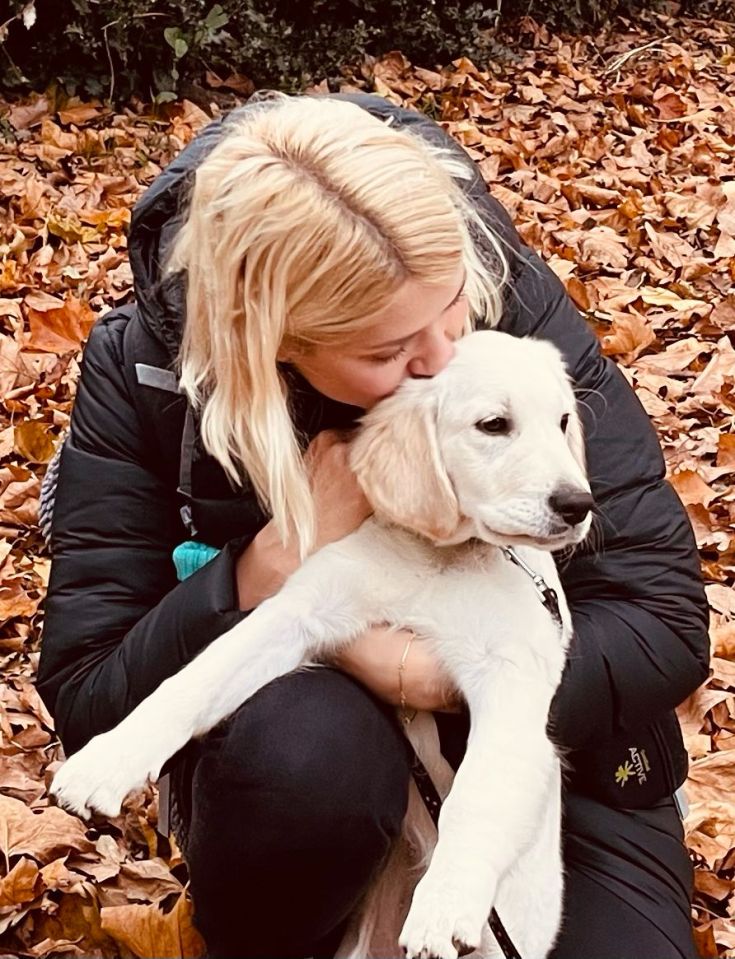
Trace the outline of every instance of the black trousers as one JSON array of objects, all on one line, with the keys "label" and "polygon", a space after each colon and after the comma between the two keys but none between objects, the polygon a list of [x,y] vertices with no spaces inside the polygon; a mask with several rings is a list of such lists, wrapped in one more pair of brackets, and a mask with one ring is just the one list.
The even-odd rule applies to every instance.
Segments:
[{"label": "black trousers", "polygon": [[[172,792],[184,826],[181,842],[190,873],[195,923],[207,943],[209,959],[283,959],[333,956],[347,919],[399,833],[407,802],[410,754],[394,714],[356,682],[334,668],[319,668],[293,673],[270,684],[201,741],[188,744],[172,770]],[[697,959],[689,921],[692,871],[673,799],[644,810],[613,809],[571,792],[564,797],[565,918],[553,959]],[[465,716],[437,715],[444,754],[455,767],[462,758],[468,728]]]}]

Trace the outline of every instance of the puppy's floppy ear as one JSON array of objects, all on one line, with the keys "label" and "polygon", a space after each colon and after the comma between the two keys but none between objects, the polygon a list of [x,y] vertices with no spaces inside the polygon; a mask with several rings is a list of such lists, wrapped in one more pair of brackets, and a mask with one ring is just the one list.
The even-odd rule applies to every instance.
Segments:
[{"label": "puppy's floppy ear", "polygon": [[351,465],[368,500],[376,511],[395,523],[435,540],[448,539],[456,530],[460,521],[459,506],[446,470],[442,464],[436,428],[436,406],[407,401],[403,395],[397,395],[383,402],[366,416],[360,431],[353,442],[350,455]]}]

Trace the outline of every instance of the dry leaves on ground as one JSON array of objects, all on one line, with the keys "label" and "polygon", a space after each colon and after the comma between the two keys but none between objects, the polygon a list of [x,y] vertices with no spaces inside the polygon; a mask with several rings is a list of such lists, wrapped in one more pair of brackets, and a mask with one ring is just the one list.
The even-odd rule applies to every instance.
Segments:
[{"label": "dry leaves on ground", "polygon": [[[462,60],[436,71],[412,67],[398,52],[365,64],[345,80],[345,88],[373,89],[395,102],[419,107],[439,121],[476,159],[491,191],[506,205],[525,240],[545,257],[600,337],[604,351],[617,360],[658,430],[671,480],[689,511],[699,547],[712,611],[712,678],[679,710],[692,761],[686,838],[696,865],[695,927],[702,955],[735,955],[735,925],[730,918],[735,884],[735,766],[729,759],[735,744],[735,491],[735,348],[735,26],[653,16],[643,23],[597,37],[554,37],[529,19],[521,23],[517,63],[485,67]],[[151,115],[140,103],[117,115],[102,105],[44,96],[0,107],[0,127],[10,135],[0,146],[0,194],[10,213],[0,235],[0,598],[3,682],[0,686],[0,816],[4,865],[0,865],[0,949],[27,956],[196,956],[203,946],[192,925],[186,869],[175,843],[156,834],[156,790],[136,793],[119,819],[91,828],[47,804],[46,787],[61,757],[52,722],[32,685],[38,658],[39,608],[50,566],[36,524],[40,476],[67,426],[78,371],[79,349],[96,317],[131,294],[125,232],[135,198],[209,118],[187,101]]]}]

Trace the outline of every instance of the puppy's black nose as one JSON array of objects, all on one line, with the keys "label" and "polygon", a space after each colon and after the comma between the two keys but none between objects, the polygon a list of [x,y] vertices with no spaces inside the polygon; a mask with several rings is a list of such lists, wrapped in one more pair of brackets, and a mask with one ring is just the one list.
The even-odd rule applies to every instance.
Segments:
[{"label": "puppy's black nose", "polygon": [[570,487],[562,487],[549,497],[549,503],[552,509],[563,518],[565,522],[572,526],[576,525],[583,521],[594,505],[593,498],[588,492]]}]

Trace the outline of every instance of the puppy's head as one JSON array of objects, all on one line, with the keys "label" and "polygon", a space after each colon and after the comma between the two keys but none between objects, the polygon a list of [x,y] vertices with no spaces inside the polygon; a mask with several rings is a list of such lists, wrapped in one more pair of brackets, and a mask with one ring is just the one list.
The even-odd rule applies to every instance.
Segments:
[{"label": "puppy's head", "polygon": [[585,472],[583,437],[573,392],[558,350],[546,342],[520,339],[494,331],[481,331],[462,338],[457,345],[457,355],[441,373],[430,379],[408,380],[366,415],[351,452],[351,464],[365,493],[377,513],[442,545],[477,537],[497,545],[529,545],[554,550],[580,542],[590,529],[592,500]]}]

